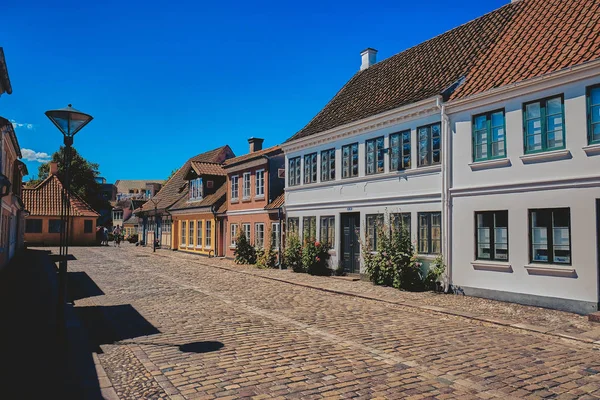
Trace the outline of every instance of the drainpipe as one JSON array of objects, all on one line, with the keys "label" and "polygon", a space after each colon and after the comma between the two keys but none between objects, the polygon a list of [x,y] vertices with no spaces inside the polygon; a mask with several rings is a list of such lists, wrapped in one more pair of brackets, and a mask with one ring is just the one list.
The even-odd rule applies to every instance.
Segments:
[{"label": "drainpipe", "polygon": [[452,272],[451,264],[452,259],[451,248],[452,248],[451,241],[452,222],[451,213],[452,209],[449,191],[451,178],[451,135],[450,122],[445,110],[445,106],[441,96],[436,99],[436,105],[440,111],[441,119],[441,142],[442,150],[441,159],[442,163],[441,178],[442,222],[442,253],[446,267],[446,278],[444,284],[444,291],[448,294],[450,287]]}]

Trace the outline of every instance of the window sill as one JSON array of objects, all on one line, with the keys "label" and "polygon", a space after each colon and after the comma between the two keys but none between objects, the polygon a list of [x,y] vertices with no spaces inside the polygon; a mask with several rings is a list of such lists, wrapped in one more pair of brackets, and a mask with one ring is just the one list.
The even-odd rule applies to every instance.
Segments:
[{"label": "window sill", "polygon": [[531,264],[529,265],[525,265],[524,267],[530,275],[554,276],[559,277],[565,277],[576,278],[577,274],[575,269],[571,267],[566,267],[558,266],[554,264],[545,265],[535,264],[536,265]]},{"label": "window sill", "polygon": [[249,197],[245,197],[247,198],[242,198],[242,203],[246,203],[251,201],[251,198]]},{"label": "window sill", "polygon": [[599,154],[600,154],[600,143],[595,143],[597,144],[591,144],[582,148],[588,157],[589,156]]},{"label": "window sill", "polygon": [[418,258],[422,259],[426,261],[433,261],[440,255],[438,254],[418,254]]},{"label": "window sill", "polygon": [[498,158],[500,159],[495,159],[478,161],[468,164],[472,171],[491,168],[495,168],[511,166],[511,162],[509,158]]},{"label": "window sill", "polygon": [[230,201],[231,204],[235,204],[239,202],[239,199],[237,198],[232,198]]},{"label": "window sill", "polygon": [[265,199],[265,195],[264,194],[262,195],[256,195],[255,198],[257,200],[263,200]]},{"label": "window sill", "polygon": [[567,148],[562,150],[558,150],[542,152],[529,154],[525,154],[520,156],[521,161],[525,164],[531,163],[551,161],[563,159],[571,158],[571,152]]},{"label": "window sill", "polygon": [[475,270],[502,272],[513,273],[512,265],[504,262],[490,261],[481,260],[471,261],[471,264]]},{"label": "window sill", "polygon": [[328,249],[328,254],[330,254],[332,256],[336,256],[336,250],[334,249],[330,249],[329,251]]}]

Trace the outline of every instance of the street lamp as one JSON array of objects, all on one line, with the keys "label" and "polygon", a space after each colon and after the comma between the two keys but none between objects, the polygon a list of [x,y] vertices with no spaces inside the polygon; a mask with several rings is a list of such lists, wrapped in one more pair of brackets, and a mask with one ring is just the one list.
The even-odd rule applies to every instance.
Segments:
[{"label": "street lamp", "polygon": [[155,217],[155,224],[153,242],[153,252],[157,251],[156,250],[157,241],[158,225],[158,221],[157,206],[160,201],[160,199],[156,200],[155,198],[150,198],[150,199],[154,205]]},{"label": "street lamp", "polygon": [[72,161],[72,148],[74,135],[79,131],[94,118],[90,115],[79,111],[75,109],[69,104],[66,108],[51,110],[45,112],[45,114],[62,133],[64,137],[65,150],[64,157],[64,177],[61,201],[61,220],[59,260],[59,282],[57,312],[58,326],[59,332],[63,333],[66,326],[65,317],[65,308],[67,296],[67,265],[69,236],[70,192],[70,165]]}]

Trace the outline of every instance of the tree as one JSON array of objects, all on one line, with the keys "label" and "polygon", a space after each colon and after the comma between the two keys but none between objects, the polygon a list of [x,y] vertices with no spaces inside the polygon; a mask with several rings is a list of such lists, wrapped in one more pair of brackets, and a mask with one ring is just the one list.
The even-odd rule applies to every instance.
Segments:
[{"label": "tree", "polygon": [[[101,186],[97,179],[99,176],[99,164],[90,162],[85,159],[77,152],[75,148],[72,148],[72,161],[70,165],[71,192],[76,194],[89,204],[93,209],[98,210],[109,208],[109,203],[102,195]],[[52,155],[51,161],[40,165],[38,169],[38,178],[29,182],[28,185],[36,185],[40,183],[49,176],[50,166],[50,162],[58,162],[58,177],[63,183],[65,176],[65,165],[64,161],[65,147],[61,146],[59,150]]]}]

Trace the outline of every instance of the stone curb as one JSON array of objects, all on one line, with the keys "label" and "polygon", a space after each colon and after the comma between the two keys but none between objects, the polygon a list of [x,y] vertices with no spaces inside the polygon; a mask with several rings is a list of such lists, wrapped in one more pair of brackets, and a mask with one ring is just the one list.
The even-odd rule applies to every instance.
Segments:
[{"label": "stone curb", "polygon": [[[407,302],[388,300],[362,294],[334,289],[325,288],[275,277],[271,277],[253,273],[248,271],[210,264],[199,261],[193,261],[203,265],[223,270],[229,271],[275,281],[312,289],[335,294],[348,296],[390,304],[408,307],[448,315],[456,316],[477,321],[524,331],[547,335],[557,338],[570,340],[582,343],[596,345],[600,345],[600,340],[596,340],[584,337],[574,334],[568,334],[551,332],[551,328],[538,326],[499,319],[480,316],[465,312],[435,306],[423,305]],[[172,256],[160,254],[161,257],[172,258]]]},{"label": "stone curb", "polygon": [[107,400],[120,400],[114,388],[112,383],[108,377],[98,358],[97,353],[93,352],[92,355],[94,364],[96,371],[101,392],[103,398]]}]

